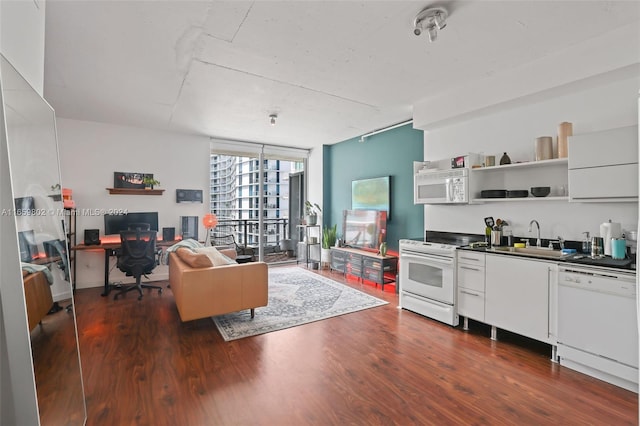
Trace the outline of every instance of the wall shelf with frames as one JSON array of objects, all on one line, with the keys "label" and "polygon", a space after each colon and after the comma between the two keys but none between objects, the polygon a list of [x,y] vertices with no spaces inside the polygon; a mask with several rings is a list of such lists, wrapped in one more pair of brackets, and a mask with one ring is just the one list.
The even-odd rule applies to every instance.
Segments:
[{"label": "wall shelf with frames", "polygon": [[124,188],[106,188],[110,194],[115,195],[162,195],[165,189],[146,189]]}]

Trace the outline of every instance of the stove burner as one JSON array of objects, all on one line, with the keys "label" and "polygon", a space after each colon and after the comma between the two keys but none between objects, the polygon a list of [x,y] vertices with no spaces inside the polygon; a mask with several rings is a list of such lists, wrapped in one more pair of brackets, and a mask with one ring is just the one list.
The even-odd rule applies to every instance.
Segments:
[{"label": "stove burner", "polygon": [[467,246],[473,242],[484,241],[485,237],[486,236],[482,235],[449,232],[433,231],[427,230],[425,233],[425,239],[427,242],[431,242],[439,244],[444,244],[457,247]]}]

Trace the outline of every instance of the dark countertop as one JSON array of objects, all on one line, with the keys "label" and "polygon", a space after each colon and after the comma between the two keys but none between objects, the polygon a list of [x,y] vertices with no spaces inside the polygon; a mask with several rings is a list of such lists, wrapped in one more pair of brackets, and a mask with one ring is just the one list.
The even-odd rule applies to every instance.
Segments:
[{"label": "dark countertop", "polygon": [[570,263],[583,266],[592,266],[608,268],[621,271],[631,272],[635,272],[636,268],[635,259],[624,259],[620,260],[614,259],[608,256],[600,259],[594,259],[581,253],[569,255],[561,258],[545,258],[534,255],[529,255],[525,253],[514,254],[506,252],[494,251],[491,248],[481,247],[472,248],[468,246],[461,247],[458,247],[459,250],[463,250],[515,257],[523,257],[533,259],[550,261],[560,263]]}]

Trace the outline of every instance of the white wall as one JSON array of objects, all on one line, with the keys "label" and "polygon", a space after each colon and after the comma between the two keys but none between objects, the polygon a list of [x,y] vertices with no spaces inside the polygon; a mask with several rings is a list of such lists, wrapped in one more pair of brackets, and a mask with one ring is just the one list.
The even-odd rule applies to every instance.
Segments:
[{"label": "white wall", "polygon": [[311,151],[308,161],[308,169],[305,173],[307,181],[307,199],[315,203],[317,203],[324,209],[322,204],[323,196],[323,150],[321,146]]},{"label": "white wall", "polygon": [[45,20],[45,0],[31,0],[27,1],[0,1],[0,48],[3,54],[34,88],[39,94],[43,95],[44,67]]},{"label": "white wall", "polygon": [[[572,122],[574,134],[638,124],[637,96],[640,85],[638,76],[630,78],[624,74],[614,73],[608,79],[598,78],[591,87],[543,101],[532,100],[524,105],[463,121],[444,127],[425,131],[425,160],[436,160],[476,152],[496,156],[496,165],[505,150],[513,162],[534,160],[534,138],[547,135],[554,136],[554,146],[558,123],[565,121]],[[561,201],[537,201],[531,202],[488,203],[483,205],[446,206],[425,206],[425,228],[434,230],[483,234],[484,228],[483,217],[490,216],[506,220],[510,223],[515,236],[531,236],[527,229],[530,220],[536,219],[540,222],[542,238],[555,238],[559,235],[566,239],[581,240],[582,231],[589,231],[593,235],[599,235],[599,224],[608,220],[622,223],[623,229],[636,229],[638,214],[638,203],[572,203]]]},{"label": "white wall", "polygon": [[[99,229],[102,237],[104,230],[103,214],[94,215],[94,210],[101,212],[113,209],[127,209],[131,212],[159,211],[159,227],[175,227],[177,236],[180,232],[180,216],[196,216],[200,218],[209,211],[209,137],[195,136],[130,127],[57,118],[62,186],[71,188],[78,212],[77,222],[78,242],[83,242],[85,229]],[[155,178],[162,183],[158,188],[166,190],[162,196],[120,195],[110,195],[106,188],[113,187],[113,175],[115,171],[153,173]],[[78,251],[76,288],[98,287],[104,284],[104,253],[100,251]],[[204,203],[176,203],[176,191],[178,189],[203,189]],[[161,265],[149,277],[153,280],[168,279],[167,266]],[[111,273],[111,281],[124,280],[123,274],[115,267]],[[199,236],[204,237],[205,230],[200,223]],[[111,268],[115,263],[115,258],[111,258]]]}]

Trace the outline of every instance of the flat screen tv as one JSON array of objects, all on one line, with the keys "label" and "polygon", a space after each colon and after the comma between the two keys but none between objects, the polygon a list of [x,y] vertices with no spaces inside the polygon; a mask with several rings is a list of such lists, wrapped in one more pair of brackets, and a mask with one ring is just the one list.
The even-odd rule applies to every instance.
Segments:
[{"label": "flat screen tv", "polygon": [[148,223],[150,226],[150,230],[158,231],[158,212],[131,212],[127,214],[119,215],[104,214],[104,234],[107,235],[118,234],[122,231],[128,230],[131,224]]},{"label": "flat screen tv", "polygon": [[349,247],[365,249],[373,249],[377,250],[382,242],[386,241],[386,211],[370,210],[343,210],[343,236],[345,245]]},{"label": "flat screen tv", "polygon": [[387,220],[390,220],[391,180],[390,176],[357,180],[352,181],[352,210],[372,210],[387,211]]}]

